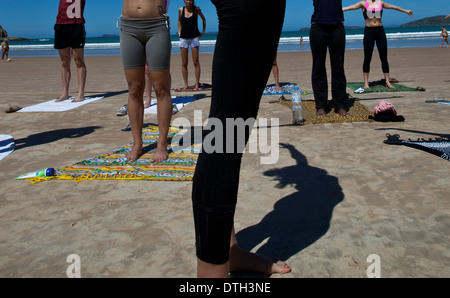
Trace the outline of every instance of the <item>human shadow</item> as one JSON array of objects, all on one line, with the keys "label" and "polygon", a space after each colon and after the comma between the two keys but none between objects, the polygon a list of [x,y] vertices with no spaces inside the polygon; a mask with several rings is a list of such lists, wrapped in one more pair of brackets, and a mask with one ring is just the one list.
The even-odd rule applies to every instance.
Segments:
[{"label": "human shadow", "polygon": [[[91,97],[105,97],[105,98],[114,96],[123,94],[128,93],[128,90],[123,90],[121,91],[110,91],[102,93],[96,93],[92,95],[89,96]],[[86,92],[89,93],[95,93],[93,92]]]},{"label": "human shadow", "polygon": [[61,139],[68,138],[76,138],[84,136],[89,134],[93,132],[97,129],[101,128],[101,126],[89,126],[85,127],[66,129],[61,129],[49,131],[42,132],[30,135],[28,137],[15,140],[15,149],[18,150],[27,147],[40,145],[57,141]]},{"label": "human shadow", "polygon": [[306,157],[302,154],[292,145],[283,143],[279,146],[288,150],[292,158],[296,160],[296,164],[288,167],[273,169],[267,171],[263,174],[272,178],[279,183],[275,186],[281,189],[292,184],[297,191],[280,199],[276,202],[272,211],[268,214],[257,224],[239,231],[236,235],[239,245],[249,252],[266,240],[255,252],[262,255],[269,256],[285,261],[318,240],[328,231],[334,207],[343,200],[344,195],[336,177],[329,175],[325,170],[308,165]]}]

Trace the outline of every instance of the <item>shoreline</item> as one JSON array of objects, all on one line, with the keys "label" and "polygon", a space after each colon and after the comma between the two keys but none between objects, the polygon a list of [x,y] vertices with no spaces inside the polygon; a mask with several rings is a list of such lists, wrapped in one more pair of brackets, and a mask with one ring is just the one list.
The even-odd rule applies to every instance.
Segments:
[{"label": "shoreline", "polygon": [[[450,137],[450,106],[424,102],[438,97],[450,99],[450,70],[445,64],[450,48],[389,48],[390,76],[408,87],[424,86],[426,92],[392,92],[357,94],[346,90],[371,111],[381,99],[391,102],[405,122],[368,122],[332,123],[291,126],[292,112],[283,105],[268,102],[280,96],[262,96],[259,117],[279,118],[279,142],[291,147],[281,146],[277,164],[265,165],[260,163],[261,153],[247,153],[243,156],[235,223],[236,231],[245,248],[270,254],[288,263],[293,272],[283,275],[273,275],[272,278],[367,278],[368,256],[374,254],[381,257],[381,278],[450,277],[448,221],[450,217],[448,194],[450,172],[449,161],[418,149],[384,144],[387,134],[399,134],[402,139]],[[59,168],[114,150],[132,142],[131,132],[122,131],[128,123],[128,117],[119,117],[114,114],[127,100],[127,86],[119,56],[86,56],[87,75],[86,96],[105,95],[103,99],[66,112],[4,113],[9,104],[25,107],[56,98],[61,91],[60,63],[57,57],[15,58],[10,62],[0,63],[0,81],[2,85],[0,96],[0,134],[12,135],[16,143],[15,151],[0,161],[0,205],[0,250],[0,277],[66,277],[67,257],[74,253],[81,257],[81,277],[104,278],[124,277],[173,278],[195,278],[196,263],[191,198],[192,182],[126,181],[115,180],[78,182],[55,180],[32,184],[14,179],[22,174],[49,167]],[[281,82],[297,82],[304,90],[311,90],[311,54],[307,52],[281,52],[277,57]],[[172,93],[173,97],[199,94],[200,98],[181,109],[172,119],[183,117],[193,123],[195,111],[202,111],[204,118],[208,115],[211,96],[210,90],[193,93]],[[347,82],[362,81],[363,50],[347,50],[345,60]],[[183,86],[180,55],[173,55],[171,64],[172,88]],[[202,83],[211,83],[212,54],[201,54]],[[383,76],[378,55],[373,53],[370,81],[379,80]],[[145,115],[144,123],[157,123],[156,115]],[[76,76],[72,74],[71,95],[76,92]],[[194,70],[189,60],[189,78],[192,83]],[[313,100],[313,95],[306,95],[304,100]],[[275,82],[271,73],[268,84]],[[330,70],[327,58],[328,79]]]}]

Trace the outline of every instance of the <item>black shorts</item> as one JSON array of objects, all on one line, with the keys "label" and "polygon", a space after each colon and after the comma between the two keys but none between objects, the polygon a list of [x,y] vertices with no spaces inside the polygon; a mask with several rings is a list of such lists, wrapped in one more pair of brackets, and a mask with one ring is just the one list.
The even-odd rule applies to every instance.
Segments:
[{"label": "black shorts", "polygon": [[63,49],[69,47],[75,49],[80,48],[84,48],[85,44],[86,34],[84,24],[55,24],[54,28],[55,32],[54,47],[56,49]]}]

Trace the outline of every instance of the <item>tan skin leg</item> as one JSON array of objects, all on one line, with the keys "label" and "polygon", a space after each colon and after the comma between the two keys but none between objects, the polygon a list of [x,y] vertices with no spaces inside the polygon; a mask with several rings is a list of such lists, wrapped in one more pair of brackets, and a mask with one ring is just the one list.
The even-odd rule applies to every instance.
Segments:
[{"label": "tan skin leg", "polygon": [[384,74],[386,85],[388,88],[395,89],[395,88],[390,82],[390,78],[389,73],[384,73]]},{"label": "tan skin leg", "polygon": [[143,116],[144,111],[143,102],[143,94],[145,86],[145,68],[137,68],[135,69],[125,69],[125,74],[128,85],[129,94],[127,106],[133,140],[133,144],[132,148],[128,154],[126,155],[127,161],[132,162],[138,159],[141,154],[142,156],[142,149],[143,143],[142,138]]},{"label": "tan skin leg", "polygon": [[276,55],[273,63],[272,70],[274,77],[276,88],[277,90],[281,90],[282,89],[279,83],[279,68],[277,62],[277,55]]},{"label": "tan skin leg", "polygon": [[362,88],[367,89],[369,89],[370,88],[369,83],[369,73],[363,73],[364,81],[364,87]]},{"label": "tan skin leg", "polygon": [[[125,74],[128,84],[129,89],[128,108],[128,114],[130,121],[133,140],[133,147],[127,155],[127,161],[132,162],[137,160],[143,153],[142,148],[143,144],[142,137],[142,132],[144,113],[143,95],[145,87],[145,68],[139,68],[135,69],[125,69]],[[161,162],[167,159],[168,155],[168,144],[167,140],[172,114],[172,102],[170,92],[170,84],[171,80],[169,70],[161,71],[150,71],[150,78],[152,82],[157,99],[157,115],[159,130],[159,137],[155,154],[153,155],[152,162]]]},{"label": "tan skin leg", "polygon": [[60,97],[55,101],[58,102],[69,99],[70,98],[69,93],[69,86],[71,78],[70,63],[71,65],[71,50],[70,48],[67,48],[63,49],[58,49],[59,53],[61,62],[61,69],[62,89],[62,93]]},{"label": "tan skin leg", "polygon": [[199,89],[201,70],[199,59],[199,47],[195,47],[191,49],[193,62],[195,70],[195,75],[196,83],[195,87],[197,91]]},{"label": "tan skin leg", "polygon": [[75,63],[77,67],[78,90],[78,94],[77,97],[71,102],[79,102],[84,100],[85,98],[84,92],[85,92],[86,79],[87,75],[87,71],[84,59],[84,51],[83,47],[78,49],[73,49],[72,51]]},{"label": "tan skin leg", "polygon": [[157,115],[159,130],[159,137],[155,154],[153,155],[152,162],[161,162],[167,159],[168,155],[168,134],[170,126],[172,115],[173,108],[172,104],[172,100],[170,91],[171,85],[171,80],[170,69],[160,71],[150,70],[150,76],[156,96],[157,100]]},{"label": "tan skin leg", "polygon": [[202,278],[224,278],[228,277],[229,272],[237,271],[244,272],[252,272],[270,275],[275,273],[284,274],[290,272],[291,268],[286,263],[279,261],[276,262],[270,258],[254,253],[248,252],[240,248],[235,237],[235,230],[233,228],[230,240],[230,257],[228,262],[218,265],[204,262],[197,258],[197,277]]},{"label": "tan skin leg", "polygon": [[186,48],[180,48],[182,63],[182,74],[185,86],[184,85],[184,89],[188,89],[188,49]]},{"label": "tan skin leg", "polygon": [[87,73],[86,66],[84,60],[84,49],[76,49],[66,48],[64,49],[60,49],[59,53],[61,61],[61,67],[62,89],[62,95],[55,101],[59,102],[70,98],[69,93],[69,87],[71,79],[71,73],[70,66],[73,54],[74,59],[77,69],[78,89],[78,93],[76,98],[71,102],[78,102],[84,100],[84,96],[86,80]]},{"label": "tan skin leg", "polygon": [[150,76],[150,71],[148,67],[148,64],[146,64],[145,69],[145,90],[146,100],[145,98],[144,108],[147,108],[151,106],[151,100],[152,86],[152,82]]}]

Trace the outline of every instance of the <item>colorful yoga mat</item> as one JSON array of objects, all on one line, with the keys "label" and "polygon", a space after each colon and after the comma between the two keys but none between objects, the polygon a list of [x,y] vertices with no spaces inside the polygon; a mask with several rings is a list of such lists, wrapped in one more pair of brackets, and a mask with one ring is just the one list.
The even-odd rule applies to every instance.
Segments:
[{"label": "colorful yoga mat", "polygon": [[[201,140],[195,140],[198,142],[183,146],[178,143],[183,139],[182,136],[190,132],[186,130],[174,128],[170,128],[169,135],[169,141],[171,144],[170,148],[177,148],[176,152],[170,151],[167,161],[159,163],[152,163],[151,159],[156,150],[156,146],[159,134],[158,127],[148,127],[143,129],[144,154],[139,159],[134,162],[126,162],[126,154],[130,151],[132,144],[116,149],[108,153],[81,161],[71,165],[55,169],[55,176],[45,177],[36,177],[29,179],[33,183],[54,179],[79,181],[90,180],[146,180],[169,181],[188,181],[192,180],[197,160],[201,147]],[[186,138],[195,141],[189,133]]]}]

